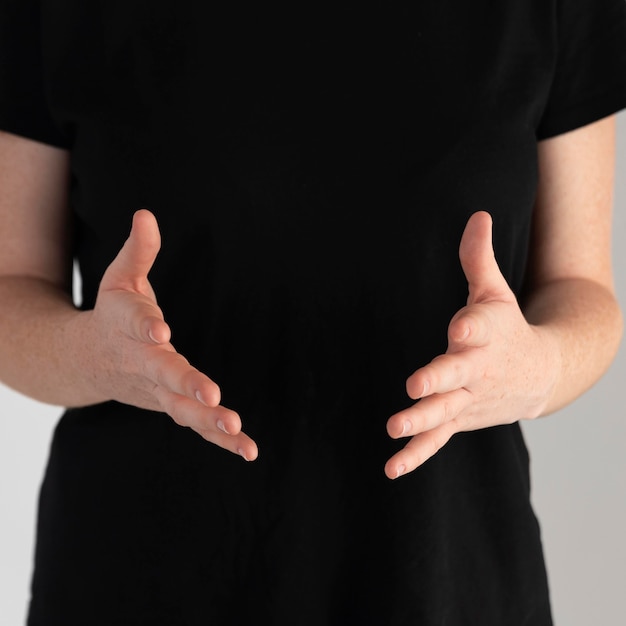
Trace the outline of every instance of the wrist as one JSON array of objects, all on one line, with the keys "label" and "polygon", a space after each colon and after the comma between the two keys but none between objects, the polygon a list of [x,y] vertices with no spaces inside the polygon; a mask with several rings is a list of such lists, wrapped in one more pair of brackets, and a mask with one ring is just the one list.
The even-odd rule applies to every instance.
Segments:
[{"label": "wrist", "polygon": [[559,388],[563,373],[564,357],[562,351],[562,343],[559,330],[549,325],[536,325],[530,324],[531,329],[535,335],[540,358],[536,359],[534,367],[536,376],[534,377],[542,398],[534,417],[541,417],[552,413],[562,406],[559,401]]},{"label": "wrist", "polygon": [[112,399],[104,390],[106,378],[104,364],[104,349],[96,327],[93,310],[82,311],[76,310],[69,314],[63,329],[63,344],[72,356],[73,369],[71,378],[73,382],[66,406],[81,406],[100,403]]}]

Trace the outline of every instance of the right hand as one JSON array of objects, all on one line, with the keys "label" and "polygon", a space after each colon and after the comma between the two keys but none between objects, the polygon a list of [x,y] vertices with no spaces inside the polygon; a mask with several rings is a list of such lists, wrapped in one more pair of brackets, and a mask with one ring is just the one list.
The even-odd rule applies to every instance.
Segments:
[{"label": "right hand", "polygon": [[90,368],[95,374],[93,383],[104,397],[149,410],[166,412],[179,425],[189,427],[207,440],[248,460],[254,460],[259,453],[255,442],[241,431],[241,420],[237,413],[220,405],[220,390],[216,383],[192,366],[170,343],[170,330],[157,303],[148,275],[160,248],[160,234],[155,217],[147,209],[135,212],[130,236],[103,276],[93,311],[86,312],[87,334],[91,344],[86,350],[94,355]]}]

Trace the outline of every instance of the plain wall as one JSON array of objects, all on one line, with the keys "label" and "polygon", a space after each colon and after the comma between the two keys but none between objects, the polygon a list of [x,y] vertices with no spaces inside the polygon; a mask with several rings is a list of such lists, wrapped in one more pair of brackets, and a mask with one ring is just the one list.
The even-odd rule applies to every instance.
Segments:
[{"label": "plain wall", "polygon": [[[556,626],[620,625],[626,623],[623,598],[626,587],[626,402],[624,395],[626,380],[626,348],[624,344],[611,370],[588,394],[566,409],[552,417],[523,424],[531,454],[534,504],[542,527]],[[0,386],[0,626],[16,626],[24,624],[29,591],[38,492],[44,469],[52,430],[61,411],[57,408],[41,405]],[[626,113],[619,116],[618,158],[614,228],[614,255],[619,298],[626,309]]]}]

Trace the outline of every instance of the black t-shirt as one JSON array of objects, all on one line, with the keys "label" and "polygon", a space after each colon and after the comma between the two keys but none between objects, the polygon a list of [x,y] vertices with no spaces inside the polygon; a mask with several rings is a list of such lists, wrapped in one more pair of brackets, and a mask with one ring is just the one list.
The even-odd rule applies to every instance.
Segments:
[{"label": "black t-shirt", "polygon": [[0,128],[71,150],[71,197],[85,308],[93,306],[100,278],[127,235],[134,210],[151,208],[161,224],[164,246],[150,277],[179,351],[221,386],[224,404],[238,411],[261,453],[250,465],[158,414],[112,403],[67,411],[56,430],[41,495],[30,626],[255,624],[304,625],[547,626],[551,621],[539,529],[529,503],[528,455],[517,424],[457,435],[426,465],[394,482],[383,476],[383,464],[405,441],[391,441],[384,430],[388,416],[412,403],[405,391],[406,376],[445,350],[449,318],[466,303],[467,287],[458,259],[458,241],[469,215],[481,208],[493,214],[495,256],[516,294],[522,289],[537,178],[537,142],[591,122],[626,106],[626,8],[623,0],[429,1],[374,8],[304,4],[219,8],[208,2],[127,0],[1,0],[0,5]]}]

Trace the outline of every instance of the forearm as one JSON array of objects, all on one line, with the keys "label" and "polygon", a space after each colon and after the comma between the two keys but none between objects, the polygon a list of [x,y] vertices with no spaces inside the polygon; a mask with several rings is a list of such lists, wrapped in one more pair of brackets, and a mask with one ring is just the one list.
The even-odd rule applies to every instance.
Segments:
[{"label": "forearm", "polygon": [[557,370],[556,383],[551,397],[542,414],[549,414],[567,405],[591,387],[608,368],[616,354],[622,334],[623,321],[619,306],[612,292],[598,283],[582,279],[569,279],[551,282],[533,291],[526,300],[523,309],[527,319],[544,338],[547,346],[551,346],[555,352],[554,366]]},{"label": "forearm", "polygon": [[78,406],[96,403],[106,400],[95,388],[92,382],[89,360],[89,341],[85,331],[84,317],[89,314],[76,309],[67,293],[51,283],[37,277],[0,277],[0,380],[17,391],[40,401],[61,406]]}]

